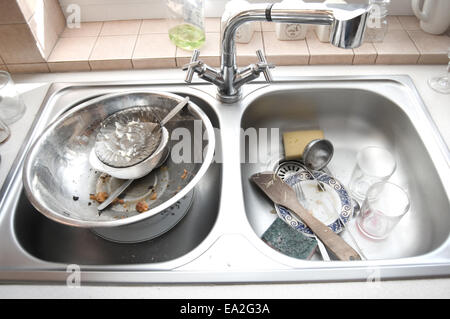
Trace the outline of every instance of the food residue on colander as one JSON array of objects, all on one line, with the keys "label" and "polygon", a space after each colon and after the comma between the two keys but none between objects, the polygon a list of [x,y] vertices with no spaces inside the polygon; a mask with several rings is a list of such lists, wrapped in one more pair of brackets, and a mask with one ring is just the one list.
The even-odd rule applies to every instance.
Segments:
[{"label": "food residue on colander", "polygon": [[90,194],[90,199],[93,200],[97,201],[99,203],[103,203],[108,197],[109,196],[107,192],[101,192],[94,194]]},{"label": "food residue on colander", "polygon": [[105,184],[111,176],[107,174],[102,174],[99,178],[101,179],[102,183],[103,183]]},{"label": "food residue on colander", "polygon": [[[106,192],[99,192],[95,194],[90,194],[90,200],[93,200],[99,203],[103,203],[109,196],[110,195]],[[119,198],[115,198],[112,202],[113,206],[115,204],[124,204],[124,200]]]},{"label": "food residue on colander", "polygon": [[118,204],[123,204],[125,203],[123,199],[117,198],[115,198],[112,202],[113,205]]},{"label": "food residue on colander", "polygon": [[145,201],[141,201],[136,204],[136,210],[140,213],[144,212],[149,210],[149,206]]},{"label": "food residue on colander", "polygon": [[153,191],[150,197],[150,200],[156,200],[157,198],[157,193],[154,191]]},{"label": "food residue on colander", "polygon": [[181,179],[185,180],[184,179],[187,177],[188,173],[188,172],[185,168],[182,175],[181,174]]}]

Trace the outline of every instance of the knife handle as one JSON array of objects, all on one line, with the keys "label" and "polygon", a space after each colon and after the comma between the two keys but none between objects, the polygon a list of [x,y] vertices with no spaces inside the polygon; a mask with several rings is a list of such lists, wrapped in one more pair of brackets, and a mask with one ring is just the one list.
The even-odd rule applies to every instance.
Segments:
[{"label": "knife handle", "polygon": [[330,250],[339,260],[348,261],[361,260],[360,255],[338,235],[334,233],[331,229],[316,218],[310,213],[301,205],[296,203],[290,203],[288,208],[300,218]]}]

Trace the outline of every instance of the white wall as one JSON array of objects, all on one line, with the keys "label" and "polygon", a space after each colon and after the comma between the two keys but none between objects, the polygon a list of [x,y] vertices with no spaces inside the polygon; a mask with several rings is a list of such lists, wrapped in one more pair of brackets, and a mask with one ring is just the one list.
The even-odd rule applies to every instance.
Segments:
[{"label": "white wall", "polygon": [[[59,0],[60,3],[66,16],[68,15],[66,9],[69,5],[74,4],[79,5],[81,10],[81,21],[100,21],[128,19],[142,19],[161,18],[165,17],[165,0]],[[390,14],[395,15],[412,15],[411,0],[391,0],[390,9]],[[209,17],[216,17],[221,16],[227,0],[205,0],[205,14]],[[250,2],[278,2],[281,0],[250,0]],[[369,0],[346,0],[350,3],[364,3]],[[305,0],[305,2],[322,2],[319,0]]]}]

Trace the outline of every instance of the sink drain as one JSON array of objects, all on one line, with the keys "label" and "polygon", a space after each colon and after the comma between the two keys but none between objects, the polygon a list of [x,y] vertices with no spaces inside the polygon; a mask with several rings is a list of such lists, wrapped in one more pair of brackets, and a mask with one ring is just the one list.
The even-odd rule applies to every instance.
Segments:
[{"label": "sink drain", "polygon": [[277,176],[284,180],[290,176],[299,172],[305,170],[300,162],[294,161],[285,161],[280,164],[276,167],[275,172]]}]

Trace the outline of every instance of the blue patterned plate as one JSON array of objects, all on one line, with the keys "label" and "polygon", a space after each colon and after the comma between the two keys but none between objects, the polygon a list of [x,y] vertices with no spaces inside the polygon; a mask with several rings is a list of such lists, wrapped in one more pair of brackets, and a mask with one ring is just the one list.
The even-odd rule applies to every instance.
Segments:
[{"label": "blue patterned plate", "polygon": [[[344,228],[336,213],[339,213],[342,221],[347,224],[353,212],[353,207],[351,204],[351,199],[348,193],[344,187],[337,179],[322,172],[316,171],[312,171],[317,180],[321,182],[325,188],[325,192],[320,189],[317,183],[308,171],[301,169],[296,173],[285,178],[284,181],[292,187],[300,182],[307,201],[308,210],[313,211],[313,215],[325,224],[336,233],[340,233]],[[275,204],[275,208],[278,215],[281,219],[292,227],[308,236],[313,236],[313,232],[301,221],[285,207]]]}]

